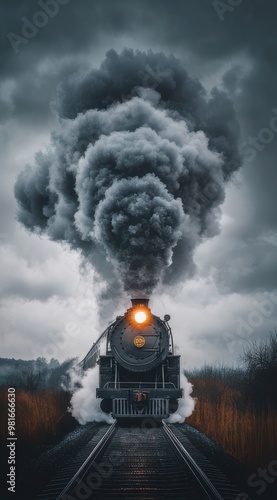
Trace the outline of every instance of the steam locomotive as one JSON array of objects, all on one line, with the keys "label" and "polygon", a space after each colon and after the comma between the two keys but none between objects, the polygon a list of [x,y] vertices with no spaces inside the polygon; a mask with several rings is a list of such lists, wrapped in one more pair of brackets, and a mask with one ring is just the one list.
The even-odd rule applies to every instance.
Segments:
[{"label": "steam locomotive", "polygon": [[[102,399],[100,406],[103,412],[110,414],[115,418],[147,418],[164,419],[177,410],[178,406],[178,399],[182,397],[183,391],[180,387],[180,356],[174,354],[172,331],[169,325],[170,315],[165,315],[163,320],[157,316],[153,315],[148,305],[149,299],[132,299],[132,305],[123,316],[118,316],[114,322],[104,331],[80,364],[84,371],[99,364],[99,386],[96,390],[96,397]],[[101,347],[105,341],[105,352],[101,355]]]}]

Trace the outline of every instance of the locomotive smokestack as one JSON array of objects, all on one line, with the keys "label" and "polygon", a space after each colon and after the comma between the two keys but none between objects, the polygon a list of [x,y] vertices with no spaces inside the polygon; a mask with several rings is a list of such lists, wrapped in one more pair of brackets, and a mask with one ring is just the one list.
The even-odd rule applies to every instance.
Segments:
[{"label": "locomotive smokestack", "polygon": [[132,305],[132,307],[139,305],[145,306],[148,307],[149,299],[143,298],[133,298],[135,299],[131,299]]}]

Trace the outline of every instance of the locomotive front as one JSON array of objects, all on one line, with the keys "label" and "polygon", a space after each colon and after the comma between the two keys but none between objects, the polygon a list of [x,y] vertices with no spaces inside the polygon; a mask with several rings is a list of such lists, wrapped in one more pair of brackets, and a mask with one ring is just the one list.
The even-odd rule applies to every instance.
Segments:
[{"label": "locomotive front", "polygon": [[112,354],[121,367],[133,372],[145,372],[155,368],[164,361],[169,351],[169,340],[168,329],[165,324],[160,318],[153,316],[149,308],[147,299],[132,299],[132,308],[127,311],[123,317],[118,318],[110,334],[110,345]]},{"label": "locomotive front", "polygon": [[178,408],[178,398],[182,398],[182,389],[180,389],[180,356],[174,355],[172,334],[168,322],[170,318],[167,314],[163,320],[152,313],[148,305],[148,299],[132,299],[132,306],[123,316],[117,317],[115,321],[106,331],[106,354],[97,356],[99,367],[99,387],[96,392],[96,396],[101,399],[101,409],[107,413],[111,413],[114,418],[147,417],[162,419],[167,417]]}]

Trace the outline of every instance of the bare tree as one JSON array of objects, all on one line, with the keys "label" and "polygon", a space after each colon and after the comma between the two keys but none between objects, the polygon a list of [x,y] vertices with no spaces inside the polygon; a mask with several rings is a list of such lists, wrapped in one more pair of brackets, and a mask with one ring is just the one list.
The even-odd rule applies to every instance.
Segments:
[{"label": "bare tree", "polygon": [[242,359],[246,366],[246,375],[245,382],[246,394],[250,400],[254,403],[257,408],[266,409],[272,407],[277,408],[277,396],[276,385],[275,385],[277,377],[277,331],[275,331],[270,333],[269,337],[260,342],[251,342],[243,352]]},{"label": "bare tree", "polygon": [[41,379],[41,372],[36,372],[29,368],[26,367],[21,369],[21,381],[23,388],[32,392],[36,391],[39,387]]}]

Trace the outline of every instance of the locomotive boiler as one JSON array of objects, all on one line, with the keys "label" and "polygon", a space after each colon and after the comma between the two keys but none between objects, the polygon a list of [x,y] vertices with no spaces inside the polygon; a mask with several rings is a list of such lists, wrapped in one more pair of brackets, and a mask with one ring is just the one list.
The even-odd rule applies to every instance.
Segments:
[{"label": "locomotive boiler", "polygon": [[[132,299],[132,305],[123,316],[118,316],[114,322],[105,330],[80,364],[83,370],[99,365],[99,386],[96,390],[96,397],[101,399],[101,409],[115,418],[147,418],[164,419],[177,410],[178,406],[178,399],[182,397],[183,392],[180,386],[180,356],[174,354],[174,349],[172,333],[169,325],[170,315],[165,315],[163,320],[151,312],[148,299]],[[105,340],[105,350],[102,355],[100,346]]]}]

